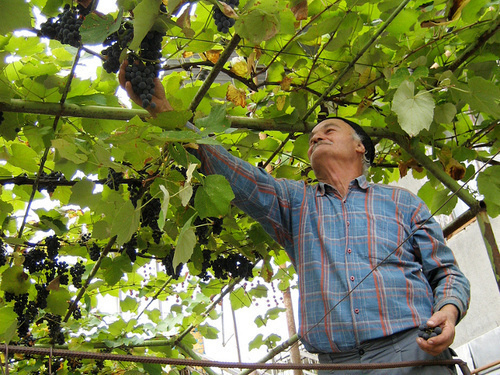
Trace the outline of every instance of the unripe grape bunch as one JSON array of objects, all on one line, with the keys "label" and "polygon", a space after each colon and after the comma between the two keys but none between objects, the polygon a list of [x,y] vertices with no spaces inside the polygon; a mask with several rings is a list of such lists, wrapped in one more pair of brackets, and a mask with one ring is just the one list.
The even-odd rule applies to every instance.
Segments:
[{"label": "unripe grape bunch", "polygon": [[[233,27],[235,23],[235,19],[228,17],[222,12],[218,6],[214,5],[213,8],[213,16],[215,24],[217,27],[218,32],[225,33],[229,33],[229,28]],[[228,0],[224,2],[233,9],[239,5],[239,0]]]}]

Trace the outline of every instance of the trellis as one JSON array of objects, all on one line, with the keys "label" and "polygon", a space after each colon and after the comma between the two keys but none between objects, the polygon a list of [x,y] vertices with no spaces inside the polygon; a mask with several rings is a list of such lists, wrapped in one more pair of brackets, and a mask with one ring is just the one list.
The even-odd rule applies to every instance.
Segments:
[{"label": "trellis", "polygon": [[[445,236],[449,237],[475,219],[478,221],[484,242],[492,259],[492,266],[498,279],[500,279],[500,253],[484,203],[476,199],[428,156],[407,136],[381,128],[366,128],[367,133],[372,137],[378,139],[389,139],[396,143],[465,203],[469,209],[444,229]],[[51,103],[35,102],[16,99],[0,103],[0,111],[39,114],[54,116],[53,129],[55,129],[61,117],[73,117],[120,120],[128,120],[136,116],[146,120],[149,114],[146,110],[99,106],[83,106],[65,103],[70,88],[74,70],[78,63],[81,48],[77,53],[61,99],[59,103]],[[307,122],[307,118],[321,105],[363,55],[376,41],[394,19],[406,6],[410,0],[405,0],[396,8],[391,16],[380,27],[378,31],[346,66],[325,92],[321,94],[300,121],[293,124],[267,119],[227,116],[232,128],[260,131],[276,130],[290,135],[282,142],[280,147],[267,161],[266,166],[286,143],[298,133],[309,133],[315,124]],[[189,109],[194,112],[242,39],[236,33],[226,46],[217,63],[211,65],[212,69],[192,101]],[[449,68],[454,71],[467,61],[469,57],[489,40],[500,28],[500,20],[496,20],[488,30],[477,38],[475,43],[469,46],[453,63]],[[64,318],[66,322],[100,267],[101,262],[115,242],[116,238],[111,238],[103,252]],[[18,177],[2,180],[0,184],[10,183],[32,185],[33,190],[19,235],[21,237],[28,212],[38,185],[44,180],[39,172],[36,178]],[[183,346],[179,341],[195,327],[191,326],[172,340],[151,342],[150,345],[170,345]],[[298,337],[294,336],[270,352],[261,362],[265,362],[297,341]],[[234,280],[215,301],[219,302],[241,280]],[[47,148],[41,160],[39,171],[42,171],[49,149]],[[187,348],[181,348],[193,359],[197,355]],[[72,180],[54,183],[58,185],[72,185]],[[253,368],[283,368],[283,366],[270,367],[259,365]],[[493,164],[498,163],[492,159],[481,162]],[[207,310],[206,314],[217,304],[214,302]],[[500,122],[498,121],[491,126],[497,126]],[[11,352],[18,349],[9,348]],[[193,365],[204,365],[201,362]],[[241,364],[233,366],[241,368]],[[455,364],[464,364],[456,361]],[[54,349],[53,354],[58,355]],[[317,369],[323,368],[317,365]]]}]

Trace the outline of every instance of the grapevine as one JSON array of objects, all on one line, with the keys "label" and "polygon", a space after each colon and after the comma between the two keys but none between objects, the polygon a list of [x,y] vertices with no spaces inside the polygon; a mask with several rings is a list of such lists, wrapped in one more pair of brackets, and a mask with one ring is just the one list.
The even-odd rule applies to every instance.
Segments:
[{"label": "grapevine", "polygon": [[123,51],[127,46],[133,38],[133,30],[132,26],[128,23],[124,23],[117,32],[113,33],[107,37],[102,46],[109,46],[101,52],[104,58],[103,68],[109,73],[115,73],[119,71],[120,65],[120,57]]}]

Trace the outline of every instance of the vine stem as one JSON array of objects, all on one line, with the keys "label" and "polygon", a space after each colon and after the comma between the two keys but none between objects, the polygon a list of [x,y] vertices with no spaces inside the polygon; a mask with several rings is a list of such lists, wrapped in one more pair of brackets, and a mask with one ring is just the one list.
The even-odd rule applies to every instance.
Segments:
[{"label": "vine stem", "polygon": [[143,314],[149,307],[158,297],[168,285],[171,281],[172,279],[171,275],[155,294],[152,298],[151,300],[138,315],[136,319],[138,321],[139,319]]},{"label": "vine stem", "polygon": [[238,34],[235,34],[220,56],[219,59],[196,94],[191,103],[189,109],[190,111],[194,112],[213,83],[222,69],[224,65],[227,61],[240,42],[241,38]]}]

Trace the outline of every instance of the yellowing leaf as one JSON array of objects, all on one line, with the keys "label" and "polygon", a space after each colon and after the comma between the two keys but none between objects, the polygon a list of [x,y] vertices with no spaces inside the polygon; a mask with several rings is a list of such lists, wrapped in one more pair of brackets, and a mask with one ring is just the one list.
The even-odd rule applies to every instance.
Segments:
[{"label": "yellowing leaf", "polygon": [[286,91],[290,90],[291,84],[292,83],[292,79],[290,77],[286,76],[287,77],[284,77],[280,84],[282,90]]},{"label": "yellowing leaf", "polygon": [[392,105],[392,109],[397,115],[400,126],[405,131],[411,136],[416,136],[422,129],[429,129],[433,119],[434,109],[435,105],[434,100],[431,94],[423,89],[416,94],[414,94],[414,83],[406,80],[401,83],[394,96]]},{"label": "yellowing leaf", "polygon": [[278,96],[276,99],[276,106],[279,111],[283,110],[284,107],[286,102],[286,97],[284,96]]},{"label": "yellowing leaf", "polygon": [[232,65],[231,69],[231,73],[232,72],[241,77],[245,77],[244,78],[248,76],[248,67],[247,63],[243,60],[240,60],[238,61]]},{"label": "yellowing leaf", "polygon": [[246,94],[244,90],[236,88],[234,85],[229,85],[226,95],[226,99],[230,101],[236,106],[240,106],[244,108],[246,107]]},{"label": "yellowing leaf", "polygon": [[222,51],[220,50],[210,50],[201,54],[202,59],[207,60],[213,63],[214,64],[216,64],[219,59],[220,55]]}]

